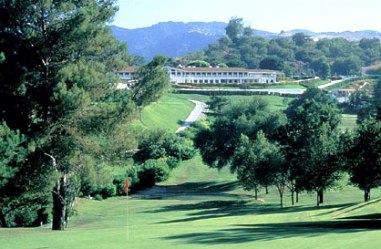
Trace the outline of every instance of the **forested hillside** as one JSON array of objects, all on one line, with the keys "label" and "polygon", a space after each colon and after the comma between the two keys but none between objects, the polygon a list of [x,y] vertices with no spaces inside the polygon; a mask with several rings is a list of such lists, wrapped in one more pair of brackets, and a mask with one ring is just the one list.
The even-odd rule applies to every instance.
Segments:
[{"label": "forested hillside", "polygon": [[316,41],[310,36],[303,33],[296,33],[289,37],[278,37],[274,39],[267,39],[253,35],[253,30],[249,27],[244,27],[242,18],[232,18],[226,28],[226,35],[221,37],[218,41],[210,45],[204,50],[196,52],[185,57],[186,58],[178,63],[187,64],[194,60],[203,60],[214,66],[219,65],[226,65],[230,67],[240,67],[270,69],[283,71],[287,76],[297,78],[318,76],[324,79],[339,75],[358,75],[362,73],[362,67],[371,65],[381,60],[381,44],[379,38],[363,38],[359,41],[350,41],[343,38],[335,38],[331,39],[325,38]]}]

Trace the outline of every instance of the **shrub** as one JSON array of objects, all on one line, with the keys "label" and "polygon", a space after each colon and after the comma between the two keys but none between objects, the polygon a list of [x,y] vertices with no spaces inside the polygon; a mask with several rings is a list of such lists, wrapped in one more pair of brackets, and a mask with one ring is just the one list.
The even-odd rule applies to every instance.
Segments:
[{"label": "shrub", "polygon": [[137,190],[137,186],[139,182],[138,173],[137,174],[137,169],[135,166],[132,166],[128,167],[125,174],[120,175],[116,175],[113,180],[113,184],[115,185],[116,191],[116,195],[120,196],[125,195],[124,188],[126,179],[128,178],[130,184],[129,185],[129,193],[135,192]]},{"label": "shrub", "polygon": [[139,187],[142,188],[147,188],[151,187],[155,185],[155,183],[161,182],[165,180],[169,177],[170,170],[168,166],[164,161],[160,160],[156,160],[151,159],[147,161],[143,164],[142,168],[138,173],[139,183]]},{"label": "shrub", "polygon": [[97,193],[94,197],[94,200],[98,200],[99,201],[103,200],[103,199],[102,195],[98,194]]},{"label": "shrub", "polygon": [[114,184],[110,183],[110,184],[103,186],[100,192],[100,193],[104,199],[111,197],[116,195],[116,186]]},{"label": "shrub", "polygon": [[165,161],[166,161],[166,163],[170,169],[173,169],[177,167],[179,163],[179,161],[176,157],[170,156],[168,157],[167,157]]}]

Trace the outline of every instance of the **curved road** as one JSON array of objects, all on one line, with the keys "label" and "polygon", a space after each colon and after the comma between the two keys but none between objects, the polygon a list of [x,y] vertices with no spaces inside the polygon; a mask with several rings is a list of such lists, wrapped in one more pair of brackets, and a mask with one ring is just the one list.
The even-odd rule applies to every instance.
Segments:
[{"label": "curved road", "polygon": [[203,118],[205,114],[204,113],[207,109],[207,104],[203,102],[194,100],[189,100],[195,104],[195,107],[182,125],[176,132],[180,132],[184,130],[189,127],[192,123],[199,120]]}]

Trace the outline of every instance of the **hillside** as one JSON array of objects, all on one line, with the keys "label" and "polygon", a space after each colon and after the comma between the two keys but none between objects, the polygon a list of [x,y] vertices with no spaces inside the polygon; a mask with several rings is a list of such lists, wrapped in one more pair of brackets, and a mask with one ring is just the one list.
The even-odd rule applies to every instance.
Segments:
[{"label": "hillside", "polygon": [[144,57],[146,60],[150,60],[155,55],[160,54],[172,57],[182,56],[190,52],[206,48],[209,44],[214,42],[226,33],[224,29],[226,24],[221,22],[203,23],[193,22],[195,23],[167,22],[165,23],[159,23],[150,27],[134,29],[126,29],[114,26],[111,26],[112,32],[119,40],[127,42],[130,53]]},{"label": "hillside", "polygon": [[[160,54],[172,57],[184,56],[185,54],[206,48],[210,44],[216,41],[225,34],[225,28],[228,23],[218,22],[192,22],[188,23],[178,22],[162,22],[148,27],[133,29],[128,29],[115,26],[111,26],[112,31],[116,38],[127,43],[130,53],[144,57],[148,61],[154,56]],[[287,37],[291,36],[296,33],[302,32],[316,39],[342,37],[349,40],[359,40],[363,38],[381,38],[381,33],[376,31],[360,31],[352,32],[348,31],[342,32],[328,32],[316,33],[308,30],[298,29],[287,31],[283,31],[278,34],[254,29],[254,35],[266,38]]]}]

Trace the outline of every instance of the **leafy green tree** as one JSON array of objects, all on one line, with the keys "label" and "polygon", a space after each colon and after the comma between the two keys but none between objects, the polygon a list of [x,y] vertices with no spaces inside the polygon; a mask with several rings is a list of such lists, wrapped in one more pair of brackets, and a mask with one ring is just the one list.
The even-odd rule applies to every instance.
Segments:
[{"label": "leafy green tree", "polygon": [[286,111],[288,122],[286,128],[286,139],[287,155],[291,167],[290,171],[291,173],[290,177],[296,181],[295,185],[300,189],[302,188],[308,191],[316,191],[317,195],[317,205],[323,202],[323,193],[327,188],[331,187],[340,176],[339,165],[337,161],[337,156],[339,152],[339,137],[338,126],[340,122],[340,113],[333,98],[316,89],[308,89],[300,98],[291,103],[290,107]]},{"label": "leafy green tree", "polygon": [[316,75],[320,77],[322,79],[327,79],[331,77],[331,69],[327,59],[325,58],[320,58],[312,61],[311,66],[311,68],[315,71]]},{"label": "leafy green tree", "polygon": [[254,141],[251,141],[247,136],[242,135],[232,160],[233,167],[236,168],[237,177],[243,186],[245,190],[255,190],[255,197],[257,200],[257,195],[259,184],[266,187],[270,185],[275,184],[278,190],[280,198],[280,206],[283,207],[283,197],[286,184],[286,171],[284,171],[284,158],[280,147],[276,143],[272,143],[268,140],[263,132],[259,131]]},{"label": "leafy green tree", "polygon": [[374,63],[380,59],[381,55],[381,43],[379,39],[375,38],[370,39],[364,38],[360,40],[359,45],[359,46],[362,50],[362,58],[365,63],[365,65],[370,65]]},{"label": "leafy green tree", "polygon": [[267,102],[259,98],[255,97],[251,100],[225,106],[212,124],[208,127],[203,127],[198,130],[195,139],[195,144],[198,149],[199,147],[203,161],[211,167],[216,168],[221,168],[229,165],[234,173],[235,169],[231,164],[231,161],[239,142],[242,133],[251,139],[255,139],[256,135],[259,130],[263,131],[269,139],[272,139],[272,135],[277,128],[285,122],[284,116],[279,113],[269,111]]},{"label": "leafy green tree", "polygon": [[364,191],[364,200],[365,202],[370,200],[370,190],[381,185],[381,164],[380,160],[381,154],[381,122],[371,117],[361,122],[359,126],[351,148],[349,148],[347,154],[349,163],[348,164],[349,171],[351,176],[350,179],[352,183]]},{"label": "leafy green tree", "polygon": [[262,60],[261,59],[260,65],[259,65],[261,69],[279,70],[282,70],[284,65],[283,61],[277,57],[273,56],[269,57],[267,57]]},{"label": "leafy green tree", "polygon": [[207,101],[208,107],[211,111],[212,110],[215,115],[219,115],[223,107],[229,104],[230,102],[231,101],[227,98],[215,95],[216,96],[212,96],[210,101],[208,103]]},{"label": "leafy green tree", "polygon": [[303,33],[297,33],[292,36],[292,41],[298,46],[303,46],[308,43],[311,43],[312,41],[311,37],[307,35],[306,35]]},{"label": "leafy green tree", "polygon": [[332,67],[332,73],[338,75],[360,75],[361,73],[361,65],[362,63],[359,57],[355,56],[350,56],[352,57],[344,57],[336,59],[333,63],[331,69]]},{"label": "leafy green tree", "polygon": [[136,163],[143,163],[150,159],[160,159],[167,163],[171,168],[176,167],[178,163],[182,160],[187,160],[192,158],[195,154],[195,152],[192,141],[186,138],[178,136],[175,134],[168,133],[161,131],[153,131],[141,139],[138,146],[138,151],[134,154],[133,158]]},{"label": "leafy green tree", "polygon": [[170,169],[166,163],[162,160],[149,159],[143,164],[141,169],[138,172],[139,184],[139,188],[148,188],[153,186],[157,183],[167,180],[170,174]]},{"label": "leafy green tree", "polygon": [[195,61],[191,61],[186,65],[188,66],[203,67],[209,67],[211,66],[210,63],[207,62],[202,60],[193,60]]},{"label": "leafy green tree", "polygon": [[225,27],[226,33],[226,34],[233,42],[237,42],[238,40],[242,35],[245,29],[244,30],[243,19],[241,18],[234,17],[230,19],[228,24],[226,28]]}]

